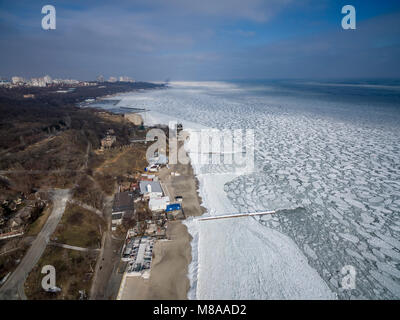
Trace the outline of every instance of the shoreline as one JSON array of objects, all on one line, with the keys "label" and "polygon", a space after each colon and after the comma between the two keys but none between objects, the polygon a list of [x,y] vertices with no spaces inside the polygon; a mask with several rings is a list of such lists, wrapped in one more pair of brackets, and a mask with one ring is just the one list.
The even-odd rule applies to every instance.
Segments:
[{"label": "shoreline", "polygon": [[[221,196],[225,198],[223,189],[216,188],[216,186],[211,180],[215,180],[215,176],[210,180],[210,175],[199,173],[199,166],[192,163],[193,160],[190,151],[190,145],[184,145],[185,152],[190,161],[187,165],[180,165],[190,170],[190,175],[185,178],[193,180],[192,196],[197,199],[200,211],[195,214],[186,216],[199,216],[205,214],[210,214],[215,211],[228,212],[232,212],[233,208],[224,200],[215,207],[210,207],[210,202],[216,198],[221,199]],[[179,299],[197,299],[196,292],[197,288],[199,264],[198,263],[199,254],[198,239],[199,231],[197,225],[193,224],[191,219],[185,219],[180,222],[184,227],[181,237],[188,236],[187,245],[188,249],[185,263],[180,267],[185,271],[180,280],[188,283],[185,293],[181,295]],[[162,125],[167,125],[171,121],[177,121],[183,124],[185,130],[191,131],[194,130],[208,129],[204,125],[172,117],[166,114],[152,111],[147,113],[145,120],[145,125],[153,126]],[[160,298],[158,294],[156,298],[147,292],[140,295],[120,295],[121,299],[169,299],[174,299],[175,295],[167,295],[163,298]],[[140,280],[135,281],[131,280],[128,286],[135,286],[139,289],[145,288]],[[216,180],[230,180],[238,174],[223,174]],[[210,200],[210,195],[207,189],[211,189],[215,193]],[[172,252],[177,249],[169,248]],[[179,147],[183,147],[181,141]],[[171,274],[167,271],[167,277]]]},{"label": "shoreline", "polygon": [[[191,262],[189,265],[187,277],[189,277],[191,286],[187,298],[211,300],[218,299],[299,299],[303,298],[314,299],[336,299],[335,295],[315,270],[309,265],[306,257],[291,238],[277,231],[262,226],[252,218],[245,218],[234,221],[227,219],[201,223],[189,219],[184,222],[192,238]],[[198,192],[204,206],[207,210],[207,215],[226,214],[237,211],[226,195],[224,188],[225,183],[243,174],[242,172],[216,172],[209,171],[203,172],[201,164],[195,162],[191,165],[198,181]],[[167,123],[174,120],[183,124],[184,130],[192,131],[206,128],[204,125],[187,121],[165,114],[151,111],[146,118],[153,125]],[[243,257],[243,247],[254,262],[250,267],[244,263],[237,263],[237,257]],[[197,154],[192,154],[190,142],[185,149],[191,159]],[[265,250],[257,250],[253,248],[265,248]],[[217,284],[221,283],[226,283],[223,287]],[[227,287],[235,290],[226,291]],[[238,278],[233,275],[244,275]],[[249,242],[255,245],[249,246]],[[241,289],[237,289],[239,284]]]},{"label": "shoreline", "polygon": [[[189,276],[189,267],[192,261],[192,244],[193,238],[185,222],[188,217],[199,216],[206,212],[205,208],[201,206],[202,202],[202,198],[200,197],[199,182],[194,169],[191,163],[185,165],[177,163],[166,168],[162,168],[158,175],[161,183],[166,194],[172,199],[179,195],[183,197],[182,207],[184,211],[186,219],[173,221],[168,221],[167,234],[167,240],[157,240],[154,247],[154,259],[152,263],[150,274],[150,278],[146,280],[140,277],[125,277],[121,284],[120,293],[118,299],[125,300],[145,300],[150,299],[171,300],[185,300],[189,298],[189,293],[191,286],[191,280]],[[172,175],[171,172],[178,172],[180,176]]]}]

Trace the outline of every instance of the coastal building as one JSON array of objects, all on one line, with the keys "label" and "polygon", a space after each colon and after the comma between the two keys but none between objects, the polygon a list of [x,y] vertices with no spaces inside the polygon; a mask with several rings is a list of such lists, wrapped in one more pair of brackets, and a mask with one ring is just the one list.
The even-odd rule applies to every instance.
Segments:
[{"label": "coastal building", "polygon": [[154,212],[167,210],[166,209],[170,202],[170,200],[168,196],[163,196],[165,197],[157,198],[150,198],[149,203],[149,209]]},{"label": "coastal building", "polygon": [[123,249],[122,261],[128,262],[126,273],[127,276],[141,276],[144,278],[148,278],[150,275],[149,271],[151,266],[152,258],[152,254],[155,241],[155,238],[145,236],[141,238],[133,238],[127,239],[125,245]]},{"label": "coastal building", "polygon": [[163,191],[159,182],[157,181],[140,181],[139,185],[140,189],[140,193],[142,194],[144,198],[161,198],[163,195]]},{"label": "coastal building", "polygon": [[174,211],[179,210],[181,210],[181,204],[179,203],[175,203],[173,204],[168,204],[166,207],[166,212]]},{"label": "coastal building", "polygon": [[184,214],[183,209],[180,203],[171,203],[173,204],[168,204],[165,210],[168,219],[176,220],[177,219],[183,219],[185,218]]},{"label": "coastal building", "polygon": [[134,195],[133,193],[128,191],[129,192],[120,192],[115,194],[113,203],[112,212],[112,224],[113,226],[121,224],[124,217],[124,216],[128,216],[133,214],[134,210]]}]

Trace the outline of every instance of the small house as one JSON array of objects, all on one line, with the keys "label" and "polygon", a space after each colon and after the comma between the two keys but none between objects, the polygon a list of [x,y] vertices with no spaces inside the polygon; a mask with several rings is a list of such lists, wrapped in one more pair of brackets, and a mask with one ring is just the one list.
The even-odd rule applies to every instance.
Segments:
[{"label": "small house", "polygon": [[160,198],[163,196],[163,192],[160,183],[157,181],[140,181],[139,185],[141,194],[146,198]]}]

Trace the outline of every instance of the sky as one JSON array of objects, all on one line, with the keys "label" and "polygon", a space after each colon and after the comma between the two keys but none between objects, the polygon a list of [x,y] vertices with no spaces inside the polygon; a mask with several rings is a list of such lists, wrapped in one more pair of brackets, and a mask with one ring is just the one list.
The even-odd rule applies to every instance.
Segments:
[{"label": "sky", "polygon": [[[29,1],[0,0],[0,77],[20,76],[35,77],[48,74],[54,78],[70,78],[93,81],[100,73],[106,77],[124,75],[139,80],[209,80],[266,79],[400,78],[400,0],[200,0],[116,0],[112,1],[92,0],[68,1],[63,0]],[[344,16],[341,12],[343,5],[353,5],[356,10],[356,30],[344,30],[340,24]],[[56,10],[56,30],[43,30],[41,24],[43,16],[42,6],[52,4]]]}]

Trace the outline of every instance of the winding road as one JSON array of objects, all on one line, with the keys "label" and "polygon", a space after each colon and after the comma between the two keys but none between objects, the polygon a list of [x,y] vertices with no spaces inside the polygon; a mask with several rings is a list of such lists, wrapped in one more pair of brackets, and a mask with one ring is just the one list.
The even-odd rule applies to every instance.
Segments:
[{"label": "winding road", "polygon": [[24,291],[24,283],[30,272],[37,263],[42,255],[49,241],[51,235],[55,230],[63,214],[67,203],[71,196],[70,189],[55,189],[52,196],[53,204],[53,208],[51,213],[41,231],[33,242],[28,251],[20,263],[4,285],[0,289],[0,300],[9,300],[26,299]]}]

